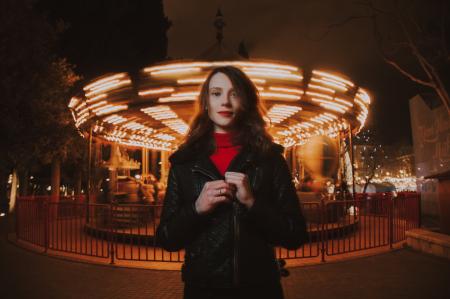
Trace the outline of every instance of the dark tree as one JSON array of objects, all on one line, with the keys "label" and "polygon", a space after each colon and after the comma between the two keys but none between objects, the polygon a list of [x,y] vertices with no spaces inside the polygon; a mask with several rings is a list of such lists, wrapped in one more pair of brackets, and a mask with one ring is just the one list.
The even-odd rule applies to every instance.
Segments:
[{"label": "dark tree", "polygon": [[130,1],[116,0],[69,0],[65,1],[53,0],[39,0],[38,7],[49,16],[54,24],[63,24],[65,30],[59,44],[59,53],[77,66],[76,71],[88,79],[110,72],[135,71],[143,67],[165,59],[167,54],[167,31],[172,24],[164,14],[162,0],[153,1],[141,0]]},{"label": "dark tree", "polygon": [[339,22],[328,25],[325,31],[321,34],[311,39],[321,40],[333,31],[357,20],[367,20],[367,26],[374,38],[380,55],[384,61],[405,77],[422,87],[431,89],[437,94],[441,102],[450,114],[450,101],[448,79],[450,75],[450,6],[449,1],[445,0],[428,1],[424,0],[364,0],[353,2],[355,11],[351,12]]}]

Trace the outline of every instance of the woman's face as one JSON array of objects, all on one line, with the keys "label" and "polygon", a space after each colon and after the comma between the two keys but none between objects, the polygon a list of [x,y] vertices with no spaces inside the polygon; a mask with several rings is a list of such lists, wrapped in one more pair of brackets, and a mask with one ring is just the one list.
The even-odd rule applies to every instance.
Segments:
[{"label": "woman's face", "polygon": [[220,72],[213,75],[209,83],[208,98],[208,114],[213,123],[214,123],[215,131],[221,133],[228,132],[232,129],[233,122],[240,104],[240,100],[229,78],[223,73]]}]

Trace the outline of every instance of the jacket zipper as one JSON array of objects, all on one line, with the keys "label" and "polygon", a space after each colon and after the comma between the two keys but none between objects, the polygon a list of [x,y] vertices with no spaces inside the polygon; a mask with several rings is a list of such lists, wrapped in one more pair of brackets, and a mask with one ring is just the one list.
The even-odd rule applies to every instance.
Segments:
[{"label": "jacket zipper", "polygon": [[219,178],[217,178],[212,174],[201,168],[197,167],[194,167],[196,168],[192,170],[195,171],[196,171],[201,173],[205,175],[211,179],[213,180],[217,180]]},{"label": "jacket zipper", "polygon": [[[238,204],[237,199],[233,201],[233,224],[234,232],[233,265],[234,272],[233,275],[233,284],[234,286],[238,286],[239,282],[238,270],[239,262],[238,264],[239,250],[238,246],[239,238],[239,233],[238,210]],[[194,170],[199,172],[207,176],[213,180],[216,180],[215,176],[197,166]]]},{"label": "jacket zipper", "polygon": [[237,287],[239,283],[238,268],[239,262],[238,264],[239,252],[238,248],[239,240],[239,232],[238,211],[238,202],[234,200],[233,205],[233,210],[234,222],[233,220],[234,228],[234,253],[233,257],[234,265],[233,286]]}]

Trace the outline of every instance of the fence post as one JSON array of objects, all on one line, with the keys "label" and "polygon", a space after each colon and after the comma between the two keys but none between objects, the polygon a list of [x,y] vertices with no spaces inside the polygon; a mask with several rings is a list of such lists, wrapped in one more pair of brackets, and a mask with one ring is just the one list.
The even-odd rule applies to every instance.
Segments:
[{"label": "fence post", "polygon": [[48,252],[49,236],[48,238],[49,222],[49,206],[48,199],[44,199],[44,249],[44,253],[46,253]]},{"label": "fence post", "polygon": [[416,193],[417,199],[417,208],[418,206],[417,213],[418,220],[417,223],[419,229],[421,226],[421,193],[416,192],[418,193]]},{"label": "fence post", "polygon": [[325,209],[324,202],[323,198],[321,198],[320,203],[320,227],[321,225],[320,233],[318,237],[320,238],[321,250],[321,262],[325,262],[325,227],[324,229],[326,218],[326,213]]},{"label": "fence post", "polygon": [[15,224],[16,236],[16,240],[18,240],[20,236],[20,231],[19,233],[20,228],[19,223],[19,218],[21,202],[21,198],[19,197],[18,196],[15,212]]},{"label": "fence post", "polygon": [[389,206],[388,204],[389,210],[388,216],[389,238],[389,244],[391,250],[393,248],[394,238],[393,218],[394,212],[394,202],[392,197],[389,197]]},{"label": "fence post", "polygon": [[113,207],[114,207],[113,203],[110,202],[109,207],[109,221],[108,221],[110,229],[109,228],[110,252],[111,257],[110,264],[115,264],[115,257],[114,242],[113,219]]}]

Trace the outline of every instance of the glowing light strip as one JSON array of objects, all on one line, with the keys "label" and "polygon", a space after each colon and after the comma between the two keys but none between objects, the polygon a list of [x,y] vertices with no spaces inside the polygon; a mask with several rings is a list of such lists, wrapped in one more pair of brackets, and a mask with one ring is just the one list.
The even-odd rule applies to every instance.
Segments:
[{"label": "glowing light strip", "polygon": [[[283,69],[293,71],[298,71],[298,68],[293,66],[280,64],[273,63],[259,62],[250,62],[236,61],[232,61],[231,64],[232,65],[240,67],[259,67],[266,68]],[[224,65],[229,63],[226,62],[222,63],[224,64]]]},{"label": "glowing light strip", "polygon": [[181,79],[177,80],[177,83],[180,84],[198,84],[203,83],[206,79],[206,77],[201,77],[203,78],[193,78]]},{"label": "glowing light strip", "polygon": [[288,88],[280,87],[270,86],[269,89],[275,91],[281,91],[289,93],[293,93],[302,95],[304,92],[304,91],[300,89]]},{"label": "glowing light strip", "polygon": [[333,102],[330,102],[325,100],[314,98],[312,98],[312,101],[317,102],[319,102],[319,105],[325,108],[327,108],[343,113],[349,108]]},{"label": "glowing light strip", "polygon": [[341,77],[324,72],[320,71],[313,70],[313,74],[321,75],[321,76],[333,79],[339,82],[342,82],[352,87],[355,85],[351,82]]},{"label": "glowing light strip", "polygon": [[77,111],[86,106],[86,102],[81,102],[77,107],[76,106],[74,110]]},{"label": "glowing light strip", "polygon": [[107,122],[113,124],[119,124],[124,122],[128,120],[127,119],[123,117],[116,114],[113,114],[103,119],[104,122]]},{"label": "glowing light strip", "polygon": [[104,128],[101,126],[95,125],[93,131],[96,132],[102,132]]},{"label": "glowing light strip", "polygon": [[302,76],[291,74],[282,74],[274,72],[263,72],[249,71],[244,72],[249,76],[254,76],[266,78],[271,78],[282,79],[291,80],[300,81],[304,78]]},{"label": "glowing light strip", "polygon": [[319,79],[313,77],[312,79],[311,77],[311,81],[321,83],[330,87],[334,87],[335,88],[343,91],[347,91],[348,89],[344,86],[346,85],[340,84],[342,83],[337,84],[333,82],[325,80]]},{"label": "glowing light strip", "polygon": [[119,143],[123,145],[136,147],[140,147],[157,150],[161,150],[168,151],[172,145],[171,143],[167,142],[160,141],[148,138],[145,142],[136,141],[124,140],[120,138],[113,136],[106,135],[104,138],[110,141]]},{"label": "glowing light strip", "polygon": [[311,124],[312,123],[307,122],[303,122],[302,124],[308,127],[312,128],[315,126]]},{"label": "glowing light strip", "polygon": [[185,96],[187,97],[176,96],[178,97],[163,97],[158,99],[158,102],[164,103],[167,102],[171,102],[188,101],[193,101],[197,100],[197,97],[192,97]]},{"label": "glowing light strip", "polygon": [[74,112],[72,111],[70,111],[73,118],[74,122],[77,122],[77,119]]},{"label": "glowing light strip", "polygon": [[81,119],[75,123],[75,124],[77,128],[82,124],[87,121],[87,118],[82,118],[84,119]]},{"label": "glowing light strip", "polygon": [[145,68],[143,72],[150,72],[162,70],[169,70],[179,68],[199,67],[206,68],[210,67],[231,65],[239,67],[259,67],[268,68],[283,69],[293,71],[298,71],[298,68],[293,66],[280,64],[261,62],[254,62],[232,61],[219,61],[215,62],[184,62],[168,64],[150,67]]},{"label": "glowing light strip", "polygon": [[356,95],[358,97],[364,102],[367,104],[370,104],[371,102],[369,95],[367,93],[364,89],[360,88]]},{"label": "glowing light strip", "polygon": [[[177,80],[177,83],[180,84],[200,84],[204,83],[205,80],[206,82],[206,77],[202,77],[200,78],[193,78],[181,79]],[[266,80],[258,78],[249,77],[253,83],[258,83],[262,84],[266,83]]]},{"label": "glowing light strip", "polygon": [[327,113],[323,113],[322,115],[321,113],[321,116],[331,121],[335,120],[336,118],[337,120],[337,116]]},{"label": "glowing light strip", "polygon": [[167,126],[171,129],[183,135],[186,134],[189,128],[187,124],[183,121],[177,118],[178,119],[175,119],[163,120],[162,123]]},{"label": "glowing light strip", "polygon": [[336,101],[349,107],[353,107],[353,104],[348,101],[338,98],[334,98],[334,101]]},{"label": "glowing light strip", "polygon": [[324,117],[322,116],[324,115],[318,115],[320,116],[316,116],[315,119],[323,122],[326,123],[330,121],[331,120]]},{"label": "glowing light strip", "polygon": [[171,110],[169,106],[153,106],[155,107],[150,107],[141,109],[144,113],[148,114],[152,117],[157,120],[175,118],[177,118],[177,114]]},{"label": "glowing light strip", "polygon": [[89,109],[89,107],[87,107],[83,109],[78,112],[77,113],[78,117],[79,116],[86,113],[89,114],[87,113]]},{"label": "glowing light strip", "polygon": [[275,73],[283,75],[283,74],[287,75],[291,75],[292,74],[291,71],[280,69],[271,68],[255,67],[243,67],[243,71],[247,73],[248,72],[253,72],[264,73],[268,72],[271,73]]},{"label": "glowing light strip", "polygon": [[69,108],[72,108],[77,105],[80,101],[81,100],[75,97],[72,97],[68,105]]},{"label": "glowing light strip", "polygon": [[266,80],[265,79],[257,78],[249,77],[254,84],[258,83],[261,84],[265,84],[266,82]]},{"label": "glowing light strip", "polygon": [[175,93],[171,94],[171,96],[176,97],[187,97],[185,96],[191,97],[195,97],[199,96],[200,92],[177,92],[179,93]]},{"label": "glowing light strip", "polygon": [[334,99],[333,98],[333,97],[319,93],[307,91],[306,94],[312,96],[320,97],[330,100]]},{"label": "glowing light strip", "polygon": [[319,103],[319,105],[325,108],[327,108],[341,113],[345,113],[346,110],[328,103]]},{"label": "glowing light strip", "polygon": [[122,80],[117,83],[109,85],[104,86],[101,88],[93,91],[86,94],[86,97],[90,97],[92,95],[109,90],[111,90],[120,87],[124,85],[130,84],[132,82],[129,80]]},{"label": "glowing light strip", "polygon": [[92,98],[89,99],[88,98],[86,102],[89,103],[91,103],[101,99],[106,98],[107,95],[105,94],[102,94],[98,95]]},{"label": "glowing light strip", "polygon": [[360,99],[356,98],[354,100],[355,104],[356,103],[360,106],[362,110],[367,112],[368,111],[367,107]]},{"label": "glowing light strip", "polygon": [[267,115],[273,123],[278,123],[298,112],[298,111],[302,110],[301,107],[285,105],[280,105],[276,104],[278,105],[273,105],[269,111],[268,111]]},{"label": "glowing light strip", "polygon": [[107,104],[107,101],[101,101],[99,102],[98,102],[89,106],[89,109],[93,109],[93,108],[101,106]]},{"label": "glowing light strip", "polygon": [[124,77],[125,75],[125,73],[122,73],[98,80],[84,87],[83,90],[87,90],[95,87],[102,84],[103,83],[114,80],[115,79],[119,79]]},{"label": "glowing light strip", "polygon": [[317,89],[325,91],[331,93],[335,93],[335,90],[328,88],[317,85],[311,84],[309,84],[308,87],[309,88]]},{"label": "glowing light strip", "polygon": [[311,121],[316,122],[322,124],[326,123],[325,122],[319,119],[315,118],[311,118]]},{"label": "glowing light strip", "polygon": [[108,82],[95,87],[96,88],[90,88],[89,91],[94,92],[94,91],[103,90],[103,89],[108,87],[113,86],[121,82],[120,80],[113,80]]},{"label": "glowing light strip", "polygon": [[146,128],[147,127],[134,121],[130,121],[132,122],[127,123],[121,126],[124,128],[132,130],[138,130]]},{"label": "glowing light strip", "polygon": [[164,93],[169,93],[174,91],[174,88],[159,88],[157,89],[150,89],[143,91],[139,91],[138,94],[140,96],[150,95]]},{"label": "glowing light strip", "polygon": [[168,134],[159,133],[153,136],[156,137],[162,140],[171,141],[177,139],[173,136]]},{"label": "glowing light strip", "polygon": [[184,63],[175,63],[150,67],[145,68],[143,72],[150,72],[164,71],[168,70],[193,68],[206,67],[210,67],[212,63],[204,62],[190,62],[186,63],[182,62]]},{"label": "glowing light strip", "polygon": [[199,68],[178,68],[176,69],[168,69],[166,70],[152,71],[150,74],[153,76],[163,75],[170,74],[188,73],[199,72],[202,70]]},{"label": "glowing light strip", "polygon": [[300,96],[289,94],[280,93],[268,92],[261,92],[260,95],[261,97],[274,98],[286,99],[299,100],[300,98]]},{"label": "glowing light strip", "polygon": [[106,105],[106,106],[95,109],[94,108],[94,113],[99,116],[102,115],[112,112],[116,112],[122,110],[124,110],[128,108],[128,105]]}]

